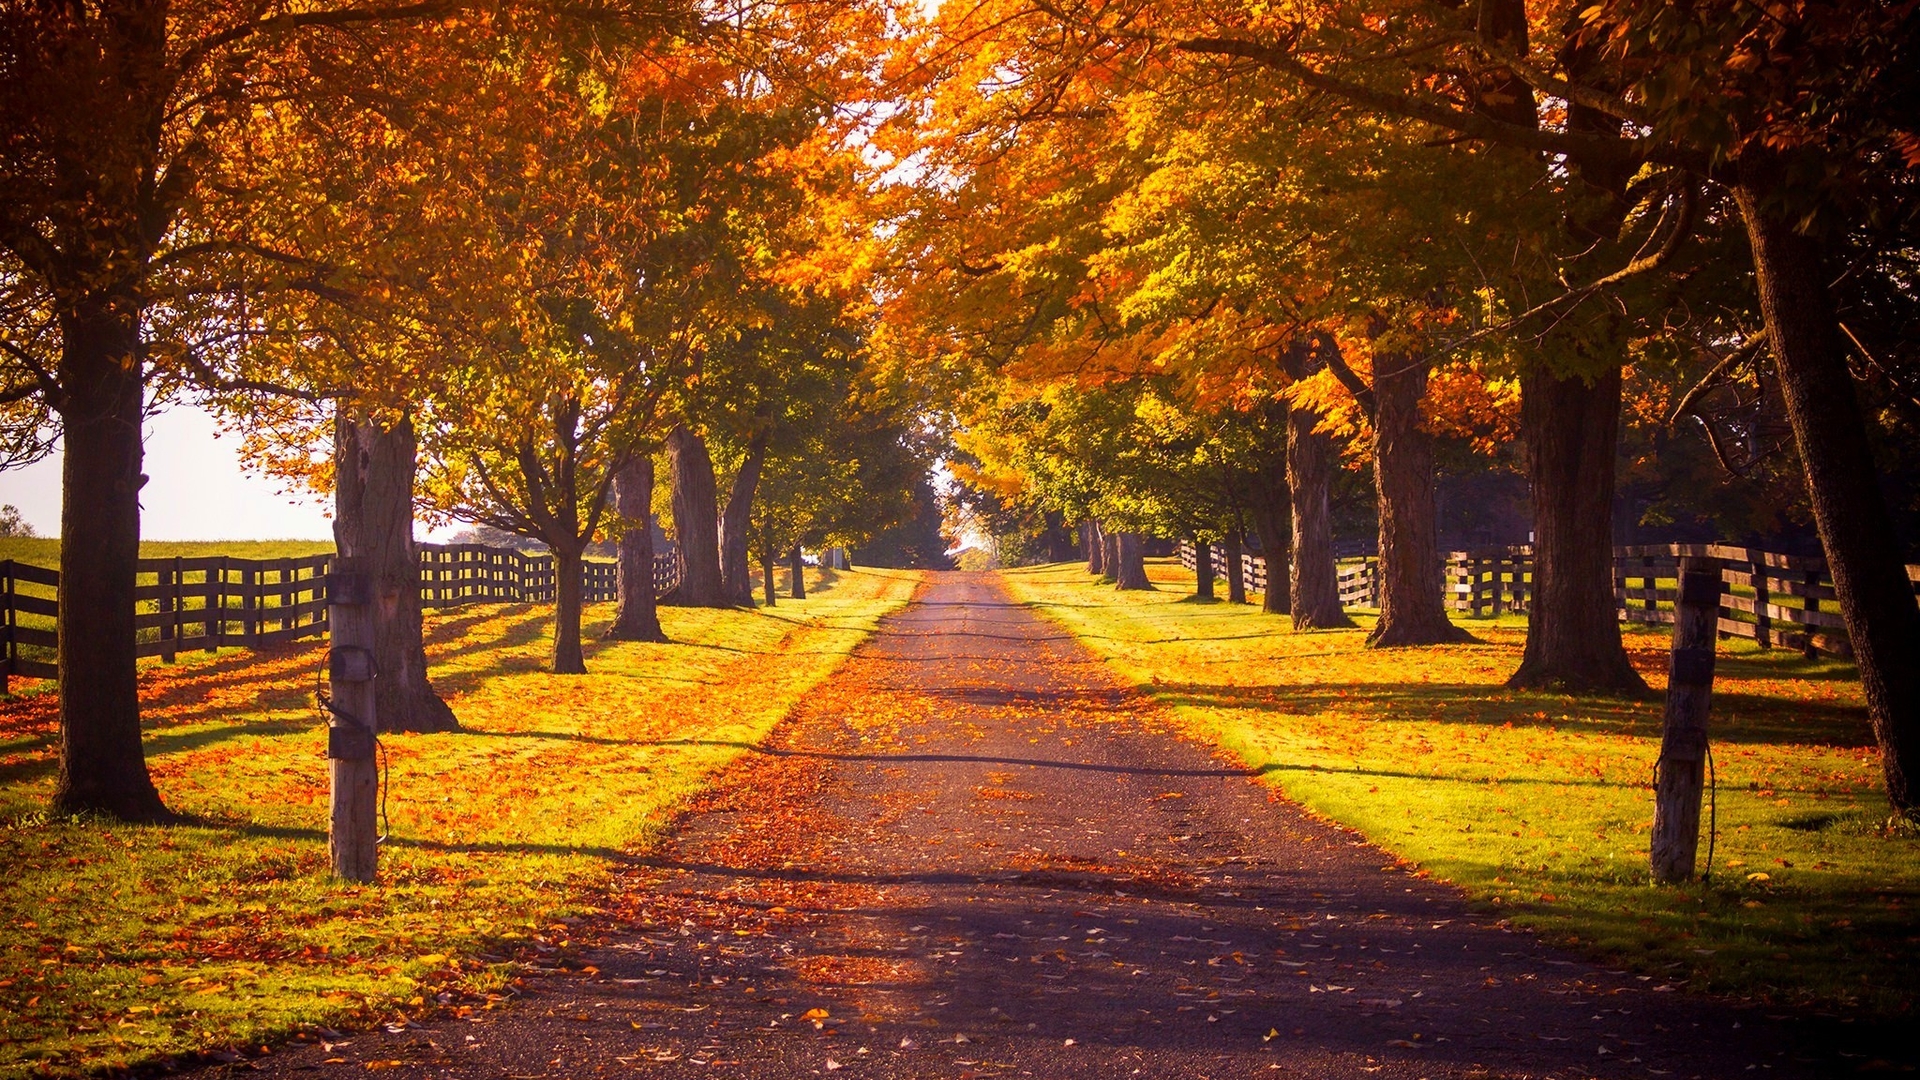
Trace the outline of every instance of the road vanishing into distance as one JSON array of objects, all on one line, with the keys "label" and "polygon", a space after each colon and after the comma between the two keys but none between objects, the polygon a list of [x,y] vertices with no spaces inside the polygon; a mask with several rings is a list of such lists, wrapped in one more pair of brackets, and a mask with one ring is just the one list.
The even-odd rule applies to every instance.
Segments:
[{"label": "road vanishing into distance", "polygon": [[1842,1020],[1700,1000],[1647,975],[1604,969],[1473,911],[1453,888],[1413,875],[1350,831],[1314,820],[1226,759],[1176,734],[1164,713],[1123,686],[1076,641],[1009,599],[993,574],[934,573],[915,604],[895,616],[763,746],[757,746],[687,813],[670,841],[622,864],[605,914],[576,928],[578,940],[537,965],[507,1006],[284,1049],[240,1066],[289,1077],[391,1075],[524,1080],[604,1076],[1143,1077],[1783,1077],[1852,1075],[1869,1062]]}]

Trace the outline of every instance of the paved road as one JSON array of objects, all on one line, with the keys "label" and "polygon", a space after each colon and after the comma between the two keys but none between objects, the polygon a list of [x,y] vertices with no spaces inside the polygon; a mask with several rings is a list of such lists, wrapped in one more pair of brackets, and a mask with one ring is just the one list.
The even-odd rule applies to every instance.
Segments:
[{"label": "paved road", "polygon": [[1169,733],[1152,707],[1118,685],[1082,647],[1007,599],[992,575],[939,574],[914,607],[892,618],[825,691],[693,809],[671,845],[622,872],[612,924],[576,962],[597,970],[529,979],[525,997],[507,1009],[274,1054],[255,1063],[266,1071],[360,1077],[376,1061],[402,1076],[553,1078],[598,1075],[968,1077],[1693,1077],[1833,1075],[1862,1063],[1808,1048],[1847,1030],[1696,1000],[1645,977],[1603,970],[1472,913],[1452,890],[1408,874],[1348,831],[1314,821],[1205,749]]}]

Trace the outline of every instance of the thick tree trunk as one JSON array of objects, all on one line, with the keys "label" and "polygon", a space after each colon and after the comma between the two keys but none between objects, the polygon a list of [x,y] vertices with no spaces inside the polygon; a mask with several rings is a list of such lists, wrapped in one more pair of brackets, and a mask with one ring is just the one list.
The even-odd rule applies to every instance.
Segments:
[{"label": "thick tree trunk", "polygon": [[1795,233],[1790,220],[1770,205],[1771,178],[1763,161],[1744,162],[1736,196],[1744,217],[1754,258],[1761,306],[1806,477],[1806,484],[1882,756],[1887,794],[1894,809],[1911,819],[1920,815],[1916,777],[1920,770],[1920,617],[1904,567],[1904,559],[1886,507],[1827,286],[1831,274],[1818,241]]},{"label": "thick tree trunk", "polygon": [[1089,521],[1083,525],[1083,534],[1087,555],[1087,573],[1095,575],[1103,575],[1105,571],[1105,541],[1099,525],[1096,521]]},{"label": "thick tree trunk", "polygon": [[1521,665],[1507,683],[1513,687],[1562,689],[1572,692],[1646,692],[1645,683],[1632,667],[1622,645],[1613,584],[1613,505],[1622,376],[1616,367],[1590,381],[1535,372],[1522,376],[1522,425],[1534,513],[1533,585],[1528,610],[1528,632]]},{"label": "thick tree trunk", "polygon": [[555,591],[556,599],[552,669],[554,674],[586,674],[581,637],[583,570],[583,553],[579,548],[565,549],[552,548],[555,572]]},{"label": "thick tree trunk", "polygon": [[775,575],[776,556],[770,527],[764,535],[761,557],[764,599],[766,607],[771,608],[777,604],[777,593]]},{"label": "thick tree trunk", "polygon": [[805,567],[802,544],[795,543],[790,550],[789,559],[791,580],[790,587],[790,598],[797,600],[805,600],[807,595],[804,575]]},{"label": "thick tree trunk", "polygon": [[1226,534],[1223,544],[1223,552],[1227,566],[1228,601],[1233,604],[1244,604],[1248,601],[1245,580],[1244,537],[1242,529],[1237,526]]},{"label": "thick tree trunk", "polygon": [[720,565],[714,470],[704,440],[684,425],[676,426],[667,438],[674,525],[682,572],[680,582],[659,603],[689,607],[729,607],[723,588]]},{"label": "thick tree trunk", "polygon": [[1120,532],[1116,537],[1117,564],[1114,576],[1119,590],[1150,590],[1154,589],[1144,567],[1143,538],[1138,532]]},{"label": "thick tree trunk", "polygon": [[767,440],[765,433],[753,437],[731,485],[727,502],[719,524],[719,542],[723,593],[731,602],[752,606],[751,539],[751,507],[764,462]]},{"label": "thick tree trunk", "polygon": [[634,454],[614,478],[614,507],[622,525],[617,544],[617,604],[615,618],[603,637],[612,640],[663,642],[667,640],[658,618],[653,568],[654,558],[651,509],[655,469],[650,455]]},{"label": "thick tree trunk", "polygon": [[1289,581],[1293,627],[1298,630],[1353,627],[1340,602],[1330,514],[1330,494],[1335,468],[1335,451],[1331,436],[1314,432],[1321,416],[1305,409],[1290,409],[1288,416],[1287,480],[1291,498],[1291,553]]},{"label": "thick tree trunk", "polygon": [[1403,356],[1382,354],[1377,358],[1373,386],[1374,465],[1378,518],[1380,616],[1367,644],[1378,647],[1421,645],[1471,640],[1470,635],[1449,622],[1443,600],[1440,559],[1437,545],[1432,437],[1422,428],[1420,404],[1428,383],[1425,364]]},{"label": "thick tree trunk", "polygon": [[171,819],[146,769],[140,724],[136,666],[135,594],[140,528],[139,492],[146,479],[142,472],[143,367],[138,355],[137,306],[130,297],[104,297],[62,319],[63,347],[59,375],[67,394],[62,411],[64,446],[58,634],[60,769],[52,806],[58,813],[103,812],[134,822]]},{"label": "thick tree trunk", "polygon": [[1102,527],[1100,531],[1102,547],[1102,561],[1105,572],[1103,576],[1109,580],[1117,580],[1120,571],[1119,532]]},{"label": "thick tree trunk", "polygon": [[373,644],[375,671],[374,714],[380,731],[443,732],[460,729],[455,715],[429,684],[424,648],[419,565],[413,532],[413,495],[417,468],[416,435],[410,419],[402,417],[389,430],[343,405],[335,424],[336,513],[333,527],[338,555],[363,559],[373,583]]},{"label": "thick tree trunk", "polygon": [[1196,598],[1203,600],[1215,600],[1215,574],[1212,562],[1212,547],[1209,542],[1196,539],[1193,544],[1195,558]]},{"label": "thick tree trunk", "polygon": [[1286,481],[1284,462],[1276,461],[1256,474],[1249,511],[1265,557],[1266,583],[1263,592],[1262,611],[1272,614],[1289,614],[1291,609],[1291,592],[1287,579],[1291,528],[1290,519],[1290,499]]}]

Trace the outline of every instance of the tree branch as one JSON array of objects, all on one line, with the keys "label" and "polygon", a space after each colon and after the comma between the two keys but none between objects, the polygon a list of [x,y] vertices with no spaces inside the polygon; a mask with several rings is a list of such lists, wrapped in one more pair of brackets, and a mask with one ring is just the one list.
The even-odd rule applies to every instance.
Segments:
[{"label": "tree branch", "polygon": [[1339,381],[1354,397],[1370,421],[1374,418],[1377,408],[1377,399],[1372,388],[1347,364],[1335,338],[1329,334],[1317,332],[1314,336],[1314,349]]},{"label": "tree branch", "polygon": [[1629,164],[1654,163],[1667,164],[1708,176],[1715,175],[1711,164],[1704,156],[1645,139],[1613,138],[1507,123],[1487,116],[1368,87],[1313,68],[1285,49],[1239,38],[1201,37],[1174,42],[1177,51],[1249,60],[1295,78],[1308,87],[1334,95],[1376,113],[1420,121],[1472,138],[1528,150],[1591,160],[1617,161]]}]

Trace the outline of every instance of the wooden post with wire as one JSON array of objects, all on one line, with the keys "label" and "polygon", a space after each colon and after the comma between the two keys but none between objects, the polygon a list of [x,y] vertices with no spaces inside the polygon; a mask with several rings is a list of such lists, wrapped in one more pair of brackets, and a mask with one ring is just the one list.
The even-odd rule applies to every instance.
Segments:
[{"label": "wooden post with wire", "polygon": [[330,642],[329,659],[330,699],[322,702],[329,715],[328,746],[331,781],[329,838],[332,870],[337,879],[370,884],[376,877],[378,788],[374,703],[374,618],[371,576],[364,558],[336,557],[327,579]]},{"label": "wooden post with wire", "polygon": [[1704,776],[1708,757],[1708,722],[1723,575],[1716,559],[1687,557],[1681,560],[1661,749],[1655,775],[1656,803],[1650,849],[1651,874],[1656,882],[1670,884],[1692,880],[1696,866]]}]

